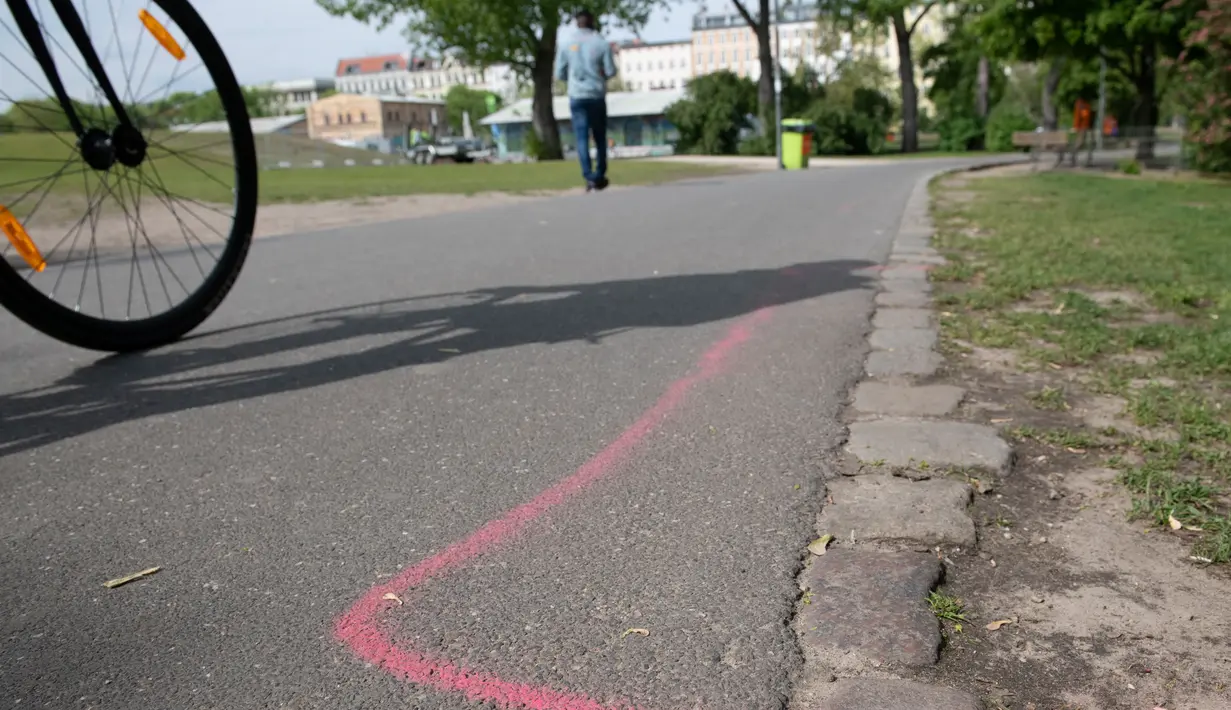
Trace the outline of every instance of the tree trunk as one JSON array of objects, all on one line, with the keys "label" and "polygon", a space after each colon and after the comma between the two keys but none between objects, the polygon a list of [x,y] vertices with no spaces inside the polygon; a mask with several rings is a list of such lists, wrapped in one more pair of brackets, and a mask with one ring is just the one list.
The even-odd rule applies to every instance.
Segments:
[{"label": "tree trunk", "polygon": [[1057,108],[1055,104],[1055,96],[1062,74],[1066,59],[1062,57],[1052,61],[1043,85],[1042,105],[1044,129],[1048,131],[1056,131],[1059,127]]},{"label": "tree trunk", "polygon": [[1156,71],[1157,48],[1153,42],[1146,42],[1138,49],[1142,53],[1141,62],[1141,72],[1134,83],[1138,94],[1134,113],[1134,125],[1140,136],[1136,151],[1136,160],[1141,161],[1148,161],[1154,158],[1155,129],[1158,122],[1157,80]]},{"label": "tree trunk", "polygon": [[558,126],[554,112],[553,104],[554,60],[555,62],[557,28],[553,22],[543,28],[543,34],[536,52],[535,63],[532,73],[533,91],[532,124],[540,145],[538,160],[562,160],[563,154]]},{"label": "tree trunk", "polygon": [[979,58],[977,73],[977,81],[976,114],[979,118],[986,119],[989,111],[990,74],[989,59],[984,56]]},{"label": "tree trunk", "polygon": [[753,28],[758,40],[758,53],[760,68],[760,76],[758,82],[758,104],[763,127],[767,136],[776,136],[775,113],[774,58],[771,43],[771,16],[770,0],[760,0],[757,25]]},{"label": "tree trunk", "polygon": [[902,153],[913,153],[918,151],[918,101],[911,47],[911,34],[906,22],[903,9],[893,15],[893,23],[899,58],[898,74],[901,86],[902,110],[903,121],[901,135]]}]

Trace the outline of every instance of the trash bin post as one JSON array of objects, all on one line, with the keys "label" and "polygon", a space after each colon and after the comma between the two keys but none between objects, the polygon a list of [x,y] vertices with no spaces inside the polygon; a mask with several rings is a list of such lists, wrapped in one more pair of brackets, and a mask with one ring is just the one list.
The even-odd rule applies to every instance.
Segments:
[{"label": "trash bin post", "polygon": [[814,129],[814,125],[803,119],[794,118],[782,120],[782,147],[783,165],[788,170],[796,170],[807,169],[809,165],[809,158],[812,151],[812,133]]}]

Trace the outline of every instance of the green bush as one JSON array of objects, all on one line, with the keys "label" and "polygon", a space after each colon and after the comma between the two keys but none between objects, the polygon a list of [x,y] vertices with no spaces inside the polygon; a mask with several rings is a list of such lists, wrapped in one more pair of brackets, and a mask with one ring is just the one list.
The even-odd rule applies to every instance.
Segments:
[{"label": "green bush", "polygon": [[679,132],[680,137],[676,144],[676,152],[718,155],[738,153],[740,131],[748,126],[747,117],[757,111],[756,84],[729,71],[721,71],[694,79],[688,86],[687,97],[668,107],[666,116]]},{"label": "green bush", "polygon": [[524,153],[526,157],[534,160],[538,160],[542,154],[543,146],[542,142],[532,125],[526,129],[524,140]]},{"label": "green bush", "polygon": [[949,152],[961,152],[982,149],[984,140],[985,130],[983,121],[971,114],[949,114],[941,117],[936,126],[940,138],[939,150]]},{"label": "green bush", "polygon": [[987,123],[985,137],[985,146],[987,150],[995,152],[1010,152],[1015,150],[1012,140],[1013,132],[1032,131],[1036,128],[1036,123],[1022,106],[1005,102],[997,106],[991,111]]},{"label": "green bush", "polygon": [[775,137],[771,136],[754,135],[743,140],[739,143],[738,150],[739,154],[745,156],[765,156],[776,155]]},{"label": "green bush", "polygon": [[1142,171],[1141,163],[1134,159],[1125,159],[1117,162],[1117,170],[1127,175],[1140,175]]},{"label": "green bush", "polygon": [[825,99],[815,102],[806,113],[806,117],[815,124],[814,155],[868,155],[880,152],[884,145],[886,135],[893,110],[892,102],[880,92],[866,88],[857,88],[851,95],[849,106],[842,102]]}]

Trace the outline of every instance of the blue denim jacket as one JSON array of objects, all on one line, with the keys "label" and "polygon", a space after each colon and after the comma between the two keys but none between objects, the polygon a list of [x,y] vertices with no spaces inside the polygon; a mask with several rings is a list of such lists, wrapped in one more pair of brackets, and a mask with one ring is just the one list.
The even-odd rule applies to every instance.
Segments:
[{"label": "blue denim jacket", "polygon": [[617,74],[610,45],[603,37],[592,30],[579,29],[570,40],[559,46],[556,59],[555,75],[558,80],[567,81],[568,87],[568,95],[570,99],[586,99],[603,98],[606,94],[606,82]]}]

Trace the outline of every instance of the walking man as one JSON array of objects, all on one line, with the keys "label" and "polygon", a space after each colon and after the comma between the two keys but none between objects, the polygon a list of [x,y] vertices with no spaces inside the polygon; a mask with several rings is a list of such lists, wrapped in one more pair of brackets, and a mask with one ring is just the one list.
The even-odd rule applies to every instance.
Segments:
[{"label": "walking man", "polygon": [[[587,184],[587,192],[607,188],[607,119],[606,90],[607,82],[617,74],[610,45],[595,30],[595,18],[591,12],[582,9],[575,17],[578,30],[570,41],[561,45],[556,58],[556,79],[567,82],[571,116],[582,174]],[[589,147],[592,134],[597,154],[595,163],[592,167]]]}]

